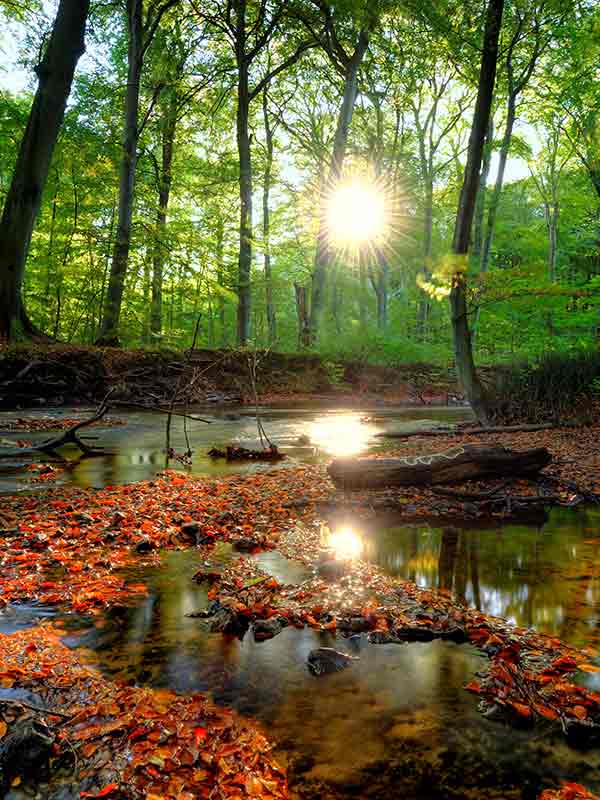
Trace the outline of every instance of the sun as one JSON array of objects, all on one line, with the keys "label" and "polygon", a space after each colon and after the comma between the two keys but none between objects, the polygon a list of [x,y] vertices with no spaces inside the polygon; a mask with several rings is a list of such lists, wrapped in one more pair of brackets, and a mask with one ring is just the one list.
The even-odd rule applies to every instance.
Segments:
[{"label": "sun", "polygon": [[327,203],[327,229],[330,242],[336,247],[356,250],[366,246],[374,246],[385,239],[387,224],[387,215],[385,191],[382,186],[365,179],[353,178],[341,183],[331,190]]}]

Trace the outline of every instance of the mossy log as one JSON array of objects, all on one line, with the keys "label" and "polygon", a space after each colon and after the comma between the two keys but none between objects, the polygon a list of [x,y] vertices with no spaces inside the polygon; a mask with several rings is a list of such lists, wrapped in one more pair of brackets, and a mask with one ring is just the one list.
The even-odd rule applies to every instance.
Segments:
[{"label": "mossy log", "polygon": [[471,480],[500,477],[509,478],[535,475],[552,461],[552,457],[546,448],[537,448],[519,452],[499,446],[490,447],[466,445],[452,448],[444,452],[403,458],[345,459],[334,460],[328,468],[328,473],[337,487],[348,489],[371,489],[398,486],[417,486],[456,483]]}]

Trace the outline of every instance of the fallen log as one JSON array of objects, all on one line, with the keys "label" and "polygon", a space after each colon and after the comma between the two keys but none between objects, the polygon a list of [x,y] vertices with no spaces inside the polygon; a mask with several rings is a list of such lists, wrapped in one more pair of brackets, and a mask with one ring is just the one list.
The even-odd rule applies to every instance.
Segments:
[{"label": "fallen log", "polygon": [[442,453],[400,458],[364,459],[336,459],[328,466],[328,473],[336,486],[347,489],[380,488],[390,486],[416,486],[454,483],[469,480],[496,477],[517,477],[535,475],[552,461],[552,457],[546,448],[537,448],[519,452],[499,446],[487,447],[467,445],[452,448]]},{"label": "fallen log", "polygon": [[503,433],[532,432],[556,429],[562,427],[578,427],[575,425],[561,425],[553,423],[543,423],[539,424],[525,424],[509,426],[476,427],[444,426],[435,429],[419,431],[386,431],[375,434],[379,438],[402,439],[416,437],[425,437],[446,436],[450,435],[459,436],[482,436]]}]

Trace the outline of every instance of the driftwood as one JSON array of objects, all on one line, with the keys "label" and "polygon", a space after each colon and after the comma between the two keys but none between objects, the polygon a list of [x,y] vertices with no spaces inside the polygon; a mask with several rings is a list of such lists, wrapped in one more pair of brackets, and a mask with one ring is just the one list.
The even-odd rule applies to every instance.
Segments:
[{"label": "driftwood", "polygon": [[25,455],[34,455],[38,453],[43,453],[47,455],[55,455],[57,451],[67,444],[75,444],[85,456],[104,454],[105,451],[92,448],[82,441],[78,435],[79,431],[102,419],[109,410],[108,395],[107,395],[93,416],[80,422],[63,432],[60,436],[24,448],[0,449],[0,459],[9,458]]},{"label": "driftwood", "polygon": [[237,461],[256,461],[275,462],[285,458],[285,454],[281,453],[273,443],[268,449],[254,450],[238,446],[227,446],[226,450],[221,450],[215,447],[206,454],[213,459],[220,458],[225,458],[228,462]]},{"label": "driftwood", "polygon": [[544,423],[542,424],[527,424],[508,426],[474,427],[442,427],[432,430],[403,432],[399,431],[381,432],[376,434],[377,437],[395,439],[403,439],[415,437],[429,437],[455,435],[466,436],[483,436],[493,434],[506,433],[529,432],[556,429],[562,427],[577,427],[574,425],[559,425],[552,423]]},{"label": "driftwood", "polygon": [[553,458],[546,448],[538,448],[520,452],[506,449],[500,446],[488,447],[466,445],[453,448],[442,453],[402,458],[364,459],[339,459],[332,462],[328,469],[331,479],[337,486],[349,489],[378,488],[389,486],[411,486],[443,484],[492,477],[518,477],[536,474],[550,463]]}]

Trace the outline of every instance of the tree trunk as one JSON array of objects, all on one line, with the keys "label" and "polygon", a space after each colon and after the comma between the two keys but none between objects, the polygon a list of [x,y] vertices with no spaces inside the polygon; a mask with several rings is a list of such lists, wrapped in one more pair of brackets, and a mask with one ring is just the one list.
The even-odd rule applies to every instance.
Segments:
[{"label": "tree trunk", "polygon": [[251,140],[249,130],[249,110],[250,104],[249,81],[249,66],[246,54],[246,0],[237,0],[236,54],[238,71],[237,120],[237,142],[239,158],[240,222],[239,235],[238,286],[237,341],[238,346],[243,346],[247,343],[250,333],[251,305],[251,287],[250,283],[252,259],[252,177]]},{"label": "tree trunk", "polygon": [[151,311],[150,328],[151,336],[160,336],[162,332],[162,294],[164,265],[167,248],[166,237],[167,217],[172,181],[172,171],[173,151],[177,120],[177,109],[176,98],[173,94],[165,103],[162,125],[162,156],[159,180],[158,205],[156,221],[153,261]]},{"label": "tree trunk", "polygon": [[0,222],[0,338],[11,340],[17,335],[19,326],[27,334],[33,330],[25,313],[22,298],[22,288],[26,262],[34,226],[41,205],[42,197],[54,149],[63,120],[77,62],[84,51],[85,27],[89,9],[89,0],[61,0],[45,55],[36,69],[39,81],[8,192]]},{"label": "tree trunk", "polygon": [[499,446],[489,447],[465,445],[440,453],[418,457],[396,458],[358,459],[354,458],[334,460],[328,468],[328,473],[335,485],[347,489],[372,489],[390,486],[417,486],[443,484],[494,477],[517,477],[536,474],[552,461],[552,457],[546,448],[537,448],[519,452]]},{"label": "tree trunk", "polygon": [[308,348],[310,345],[310,319],[308,309],[308,294],[307,287],[294,283],[296,306],[298,321],[298,345],[301,350]]},{"label": "tree trunk", "polygon": [[[431,264],[433,229],[433,180],[429,175],[426,179],[425,191],[424,222],[423,269],[423,273],[425,281],[429,281],[431,277]],[[428,321],[430,312],[430,299],[428,295],[422,292],[419,298],[417,314],[417,336],[422,339],[426,338]]]},{"label": "tree trunk", "polygon": [[498,209],[501,196],[505,172],[516,115],[516,96],[514,92],[508,97],[507,118],[504,133],[499,155],[499,165],[493,192],[491,197],[488,211],[487,224],[481,255],[480,272],[484,273],[488,270],[492,243]]},{"label": "tree trunk", "polygon": [[268,342],[271,347],[276,341],[276,318],[273,300],[273,289],[271,255],[270,238],[270,190],[272,178],[272,170],[274,150],[273,135],[268,110],[267,89],[263,93],[263,112],[266,140],[266,158],[264,175],[263,198],[263,238],[266,308],[268,331]]},{"label": "tree trunk", "polygon": [[492,155],[493,151],[494,125],[493,117],[491,115],[488,127],[484,149],[483,160],[480,179],[475,212],[472,251],[472,255],[474,263],[479,263],[481,258],[482,243],[485,212],[485,202],[487,191],[487,183],[491,166]]},{"label": "tree trunk", "polygon": [[378,252],[378,267],[376,281],[377,315],[377,327],[380,332],[384,332],[387,328],[388,302],[388,288],[389,266],[384,250],[381,247]]},{"label": "tree trunk", "polygon": [[[216,224],[217,228],[216,233],[216,250],[217,272],[217,280],[220,290],[224,287],[224,221],[220,210],[219,210]],[[227,345],[227,339],[225,315],[225,301],[223,291],[219,291],[217,300],[218,306],[218,314],[220,334],[220,343],[223,348]]]},{"label": "tree trunk", "polygon": [[549,279],[552,283],[556,281],[557,273],[558,247],[558,231],[559,209],[559,202],[554,198],[547,212],[548,240],[549,244],[548,257]]},{"label": "tree trunk", "polygon": [[143,0],[127,0],[128,28],[128,71],[125,104],[123,145],[120,173],[118,223],[108,286],[98,344],[119,346],[119,326],[122,300],[130,250],[134,192],[137,161],[137,149],[139,136],[138,119],[141,74],[143,66]]},{"label": "tree trunk", "polygon": [[503,12],[504,0],[489,0],[484,33],[484,43],[477,98],[469,144],[463,184],[460,197],[454,234],[453,249],[456,261],[450,296],[456,367],[458,379],[481,425],[489,425],[489,419],[486,396],[477,374],[474,364],[467,311],[467,259],[481,166],[484,142],[491,112],[498,56],[498,44]]},{"label": "tree trunk", "polygon": [[[329,173],[328,190],[332,189],[341,177],[345,158],[349,132],[358,91],[358,72],[369,43],[369,32],[364,29],[360,32],[357,46],[346,68],[343,98],[337,122]],[[322,202],[320,220],[311,292],[310,331],[310,344],[316,344],[325,301],[325,289],[327,276],[332,260],[332,253],[328,239],[326,208],[326,203]]]}]

